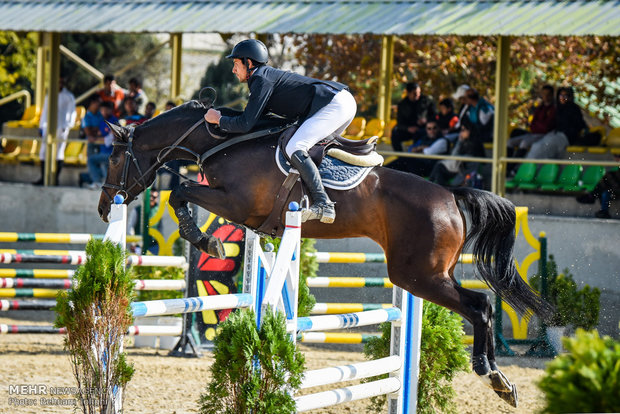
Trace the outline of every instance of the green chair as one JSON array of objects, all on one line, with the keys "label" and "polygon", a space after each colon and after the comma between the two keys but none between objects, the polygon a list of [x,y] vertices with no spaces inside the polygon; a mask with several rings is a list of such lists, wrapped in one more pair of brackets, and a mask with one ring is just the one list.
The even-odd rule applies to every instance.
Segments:
[{"label": "green chair", "polygon": [[505,185],[507,189],[512,189],[523,183],[531,182],[534,178],[536,174],[536,165],[532,163],[524,163],[519,166],[517,173],[512,179],[507,181]]},{"label": "green chair", "polygon": [[601,179],[605,173],[605,168],[601,166],[590,166],[585,169],[581,177],[580,181],[576,184],[565,188],[566,191],[574,191],[578,192],[585,191],[589,192],[593,190],[596,185]]},{"label": "green chair", "polygon": [[518,185],[519,188],[525,190],[535,190],[539,188],[544,185],[553,184],[558,176],[559,170],[559,166],[556,164],[544,164],[540,169],[533,182],[525,182]]},{"label": "green chair", "polygon": [[540,189],[546,191],[553,191],[564,190],[568,187],[576,185],[582,173],[582,166],[578,165],[566,165],[563,169],[557,181],[554,183],[545,184],[541,185]]}]

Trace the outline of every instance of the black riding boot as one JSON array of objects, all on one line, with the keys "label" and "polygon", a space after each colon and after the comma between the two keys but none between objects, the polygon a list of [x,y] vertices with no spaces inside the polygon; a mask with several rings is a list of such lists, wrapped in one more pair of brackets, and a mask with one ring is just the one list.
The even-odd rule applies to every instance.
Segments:
[{"label": "black riding boot", "polygon": [[40,186],[44,184],[45,168],[45,161],[41,161],[40,164],[40,168],[41,174],[40,179],[34,182],[33,181],[33,185]]},{"label": "black riding boot", "polygon": [[336,215],[334,203],[330,200],[325,190],[317,167],[305,151],[297,150],[291,156],[291,163],[294,168],[298,170],[303,181],[308,189],[313,203],[308,210],[302,210],[302,222],[319,219],[322,223],[333,223]]}]

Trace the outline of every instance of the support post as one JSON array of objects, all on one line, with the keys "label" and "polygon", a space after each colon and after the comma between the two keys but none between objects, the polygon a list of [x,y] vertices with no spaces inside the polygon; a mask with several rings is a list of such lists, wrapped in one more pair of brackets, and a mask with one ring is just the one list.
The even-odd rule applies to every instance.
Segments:
[{"label": "support post", "polygon": [[171,63],[171,83],[170,98],[174,100],[181,94],[181,81],[182,59],[182,33],[171,33],[170,36],[172,54]]},{"label": "support post", "polygon": [[386,124],[390,121],[391,107],[391,83],[393,68],[394,42],[394,35],[383,35],[382,38],[381,54],[380,73],[379,94],[379,98],[377,110],[377,118],[382,119]]},{"label": "support post", "polygon": [[46,62],[46,57],[45,34],[42,32],[37,32],[37,57],[36,68],[35,91],[35,105],[41,110],[43,107],[45,96],[45,84]]},{"label": "support post", "polygon": [[492,187],[492,191],[500,196],[504,196],[505,192],[506,163],[500,162],[500,158],[506,156],[506,152],[508,124],[508,96],[510,53],[510,37],[504,36],[499,36],[497,43],[497,57],[495,87],[495,103],[493,159]]},{"label": "support post", "polygon": [[44,184],[45,186],[56,185],[56,172],[57,168],[56,163],[57,139],[58,115],[58,102],[60,70],[60,54],[59,50],[60,42],[60,33],[47,33],[49,49],[49,67],[47,79],[48,86],[47,127],[47,133],[43,140],[42,145],[46,145]]}]

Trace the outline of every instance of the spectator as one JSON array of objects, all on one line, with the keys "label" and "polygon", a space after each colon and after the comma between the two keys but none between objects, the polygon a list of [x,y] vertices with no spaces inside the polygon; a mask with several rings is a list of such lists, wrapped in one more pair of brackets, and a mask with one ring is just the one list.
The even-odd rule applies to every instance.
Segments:
[{"label": "spectator", "polygon": [[156,111],[156,105],[154,102],[150,102],[146,105],[144,114],[145,118],[150,119],[155,115]]},{"label": "spectator", "polygon": [[555,116],[556,108],[554,100],[554,90],[553,86],[547,84],[542,87],[540,94],[541,102],[535,107],[532,120],[529,127],[529,133],[526,133],[512,137],[508,141],[508,146],[509,150],[515,149],[514,153],[510,154],[515,157],[524,157],[532,144],[540,140],[546,134],[552,131],[555,126]]},{"label": "spectator", "polygon": [[[434,182],[441,185],[460,185],[464,182],[466,175],[478,169],[480,163],[474,162],[466,162],[455,160],[440,160],[432,169],[429,179]],[[485,157],[485,152],[481,142],[476,136],[467,122],[461,126],[457,142],[450,155],[457,156]]]},{"label": "spectator", "polygon": [[451,143],[454,143],[458,138],[460,131],[461,126],[466,118],[469,106],[465,103],[465,94],[467,90],[471,89],[468,85],[462,84],[457,88],[456,92],[452,95],[453,99],[460,103],[459,113],[458,117],[458,121],[454,127],[455,132],[448,133],[446,136]]},{"label": "spectator", "polygon": [[424,128],[428,120],[436,120],[436,114],[435,106],[431,98],[422,94],[420,86],[414,82],[406,83],[406,91],[407,95],[398,103],[397,112],[397,123],[392,132],[391,138],[392,146],[395,151],[402,151],[402,142],[410,140],[416,140],[424,137]]},{"label": "spectator", "polygon": [[479,137],[482,142],[493,142],[494,107],[486,99],[482,98],[476,90],[470,88],[465,93],[465,102],[468,106],[467,113],[467,117],[472,126],[477,132]]},{"label": "spectator", "polygon": [[[409,152],[419,153],[427,155],[439,155],[448,153],[450,142],[444,137],[440,133],[437,121],[432,120],[427,122],[425,129],[426,133],[425,137],[419,140],[409,148]],[[421,176],[425,176],[429,175],[433,167],[437,161],[436,159],[408,158],[402,157],[387,166],[390,168],[413,173]]]},{"label": "spectator", "polygon": [[125,95],[124,90],[117,85],[113,74],[106,74],[103,79],[104,87],[97,92],[100,98],[101,102],[112,102],[114,105],[114,115],[119,117],[121,113],[122,105]]},{"label": "spectator", "polygon": [[589,129],[583,118],[580,108],[574,102],[574,96],[572,87],[563,87],[558,89],[556,112],[555,113],[555,129],[545,135],[539,140],[532,144],[532,147],[525,158],[532,159],[563,158],[567,145],[574,145],[583,132]]},{"label": "spectator", "polygon": [[142,114],[146,114],[146,107],[148,102],[148,98],[146,94],[141,87],[141,81],[134,77],[129,80],[129,89],[125,95],[125,99],[129,97],[134,99],[136,103],[137,107],[137,112]]},{"label": "spectator", "polygon": [[[57,140],[56,159],[56,168],[55,181],[57,186],[59,182],[59,175],[63,166],[66,144],[70,129],[74,126],[77,117],[75,97],[66,87],[67,78],[63,76],[59,80],[59,87],[57,112],[57,125],[56,136]],[[45,141],[48,133],[47,123],[48,99],[46,96],[39,123],[39,131],[43,140],[42,141],[39,156],[41,163],[41,178],[32,184],[36,185],[43,185],[44,183],[46,150],[47,146]]]},{"label": "spectator", "polygon": [[106,122],[113,124],[118,124],[118,119],[113,113],[113,104],[110,102],[103,102],[100,106],[100,113],[102,117],[99,126],[99,134],[93,143],[98,145],[98,151],[92,153],[87,159],[87,165],[92,183],[90,184],[89,188],[94,189],[99,189],[107,175],[108,164],[109,157],[113,149],[114,136]]},{"label": "spectator", "polygon": [[[577,202],[585,204],[593,204],[597,198],[600,200],[601,209],[595,213],[595,217],[600,218],[611,218],[609,211],[611,201],[617,199],[620,194],[620,168],[615,168],[612,170],[607,172],[597,184],[592,192],[577,197]],[[620,162],[620,155],[613,155],[616,161]]]},{"label": "spectator", "polygon": [[137,104],[135,100],[131,97],[127,97],[124,102],[125,115],[121,118],[126,121],[126,125],[138,125],[146,121],[147,119],[146,117],[137,111]]},{"label": "spectator", "polygon": [[438,124],[441,134],[446,137],[449,133],[458,132],[458,128],[456,128],[456,125],[459,124],[459,117],[455,114],[453,101],[449,98],[446,98],[440,101],[438,106],[439,110],[437,117]]},{"label": "spectator", "polygon": [[176,107],[176,103],[170,100],[166,102],[165,107],[165,111],[167,111],[175,107]]},{"label": "spectator", "polygon": [[[86,113],[82,121],[82,129],[87,140],[87,166],[91,158],[99,154],[101,133],[100,126],[104,121],[104,119],[100,111],[101,102],[99,94],[95,94],[90,97]],[[95,177],[91,177],[91,183],[90,188],[97,188],[97,183],[92,179]],[[113,103],[108,101],[108,105],[113,105]]]}]

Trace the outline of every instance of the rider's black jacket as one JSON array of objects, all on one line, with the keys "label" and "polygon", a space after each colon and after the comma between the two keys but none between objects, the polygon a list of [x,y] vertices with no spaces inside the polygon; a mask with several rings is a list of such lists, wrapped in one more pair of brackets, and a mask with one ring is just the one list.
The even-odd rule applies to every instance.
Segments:
[{"label": "rider's black jacket", "polygon": [[281,70],[268,66],[258,66],[247,80],[250,92],[248,103],[242,115],[232,117],[222,116],[220,120],[220,127],[223,131],[235,133],[242,133],[250,131],[261,116],[270,112],[290,120],[298,119],[302,121],[310,117],[330,102],[337,92],[348,87],[336,81],[318,80],[291,72]]}]

